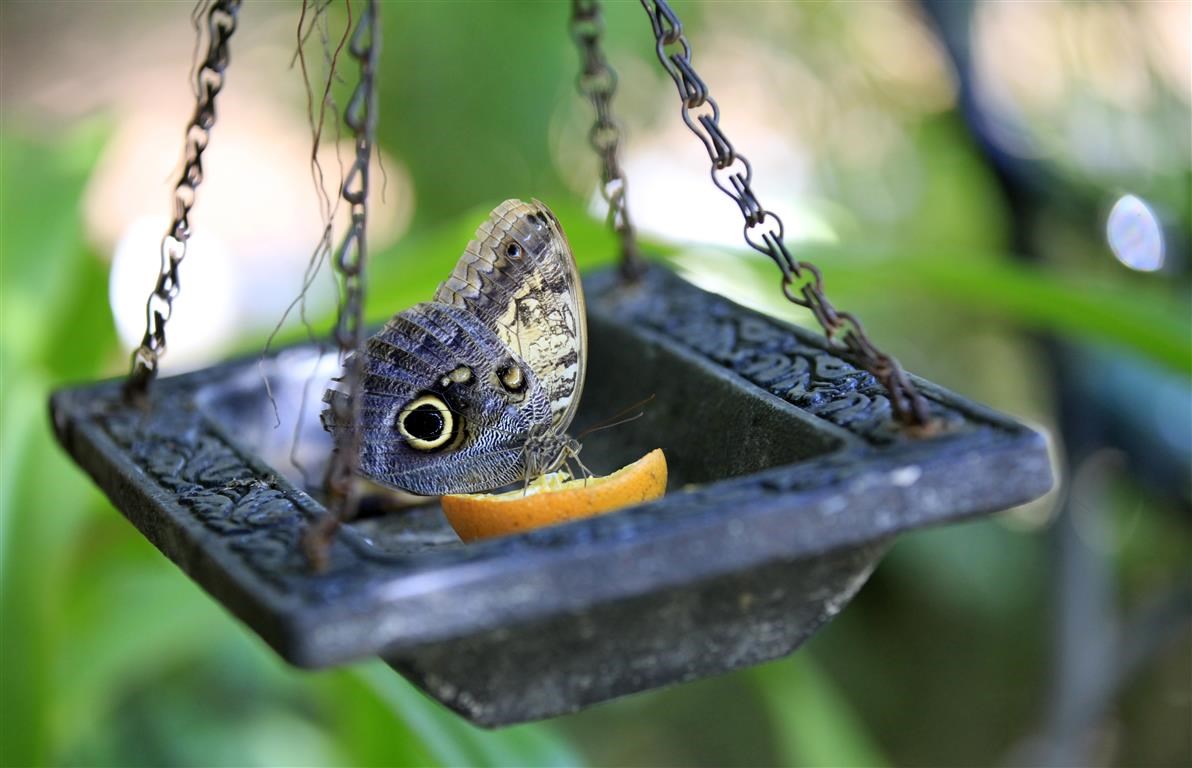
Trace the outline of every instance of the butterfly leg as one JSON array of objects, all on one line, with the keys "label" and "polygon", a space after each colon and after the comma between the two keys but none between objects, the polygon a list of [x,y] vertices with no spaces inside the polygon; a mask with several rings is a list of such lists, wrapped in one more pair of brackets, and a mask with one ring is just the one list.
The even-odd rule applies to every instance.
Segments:
[{"label": "butterfly leg", "polygon": [[584,479],[585,488],[589,480],[594,477],[594,473],[585,465],[579,457],[579,452],[581,447],[576,441],[573,441],[566,447],[567,461],[574,460],[582,472]]}]

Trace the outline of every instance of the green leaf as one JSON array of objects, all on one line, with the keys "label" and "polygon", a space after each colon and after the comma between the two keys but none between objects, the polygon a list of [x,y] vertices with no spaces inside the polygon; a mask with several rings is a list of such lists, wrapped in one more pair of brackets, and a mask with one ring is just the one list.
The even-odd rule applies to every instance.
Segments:
[{"label": "green leaf", "polygon": [[803,653],[795,657],[754,668],[749,673],[769,710],[782,764],[793,765],[878,768],[888,763],[831,679],[822,673],[809,654]]},{"label": "green leaf", "polygon": [[[924,301],[935,302],[957,312],[990,314],[1025,329],[1049,332],[1067,338],[1112,345],[1148,358],[1186,376],[1192,376],[1192,352],[1187,344],[1192,332],[1192,314],[1187,303],[1161,288],[1021,265],[1004,256],[913,251],[908,248],[880,251],[818,246],[800,249],[799,258],[815,263],[823,271],[825,292],[838,308],[846,309],[867,301],[887,300],[911,313]],[[806,319],[796,308],[786,305],[780,293],[777,267],[757,254],[717,250],[686,250],[670,244],[659,249],[706,287],[749,302],[762,301],[761,310]],[[881,334],[870,331],[880,344]]]},{"label": "green leaf", "polygon": [[[818,245],[798,245],[798,257],[816,264],[823,272],[826,293],[839,309],[881,300],[912,311],[924,301],[934,302],[954,312],[989,314],[1026,330],[1044,331],[1068,338],[1113,345],[1148,358],[1185,375],[1192,376],[1192,356],[1186,340],[1192,335],[1192,314],[1188,304],[1161,287],[1024,265],[1004,255],[984,253],[945,253],[938,249],[841,247]],[[407,239],[373,257],[366,315],[376,323],[415,303],[428,300],[491,207],[481,207]],[[767,312],[806,323],[811,317],[782,299],[777,268],[760,254],[745,250],[728,250],[646,240],[647,253],[665,258],[702,286]],[[616,242],[602,221],[594,220],[585,210],[565,200],[553,208],[564,224],[581,269],[590,270],[616,263]],[[331,319],[325,317],[318,327],[326,327]]]},{"label": "green leaf", "polygon": [[68,461],[52,437],[46,406],[51,381],[61,376],[90,377],[113,343],[103,290],[95,297],[96,263],[81,246],[76,205],[103,136],[87,127],[51,146],[3,133],[0,137],[0,355],[3,391],[0,441],[0,599],[0,702],[5,734],[0,740],[0,764],[35,764],[44,762],[53,752],[50,708],[58,698],[53,674],[62,642],[57,620],[72,542],[100,500],[89,480]]},{"label": "green leaf", "polygon": [[5,477],[0,478],[0,528],[3,532],[0,585],[0,710],[3,714],[4,737],[0,739],[0,764],[41,764],[50,754],[48,711],[54,698],[51,673],[56,661],[55,652],[61,638],[54,633],[54,619],[71,538],[96,501],[95,490],[53,443],[45,413],[46,382],[34,377],[5,390],[3,444]]},{"label": "green leaf", "polygon": [[583,764],[582,758],[550,724],[536,724],[517,726],[495,731],[487,731],[474,727],[417,691],[382,662],[376,661],[354,666],[355,673],[386,701],[401,720],[410,724],[423,740],[427,748],[439,764],[447,766],[574,766]]}]

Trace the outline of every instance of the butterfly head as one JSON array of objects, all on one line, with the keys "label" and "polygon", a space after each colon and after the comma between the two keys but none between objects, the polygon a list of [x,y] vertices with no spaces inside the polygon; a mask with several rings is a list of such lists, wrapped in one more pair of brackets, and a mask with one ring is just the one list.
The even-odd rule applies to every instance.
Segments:
[{"label": "butterfly head", "polygon": [[569,459],[578,458],[581,447],[579,441],[547,425],[531,431],[525,442],[523,450],[526,481],[557,470],[567,463]]}]

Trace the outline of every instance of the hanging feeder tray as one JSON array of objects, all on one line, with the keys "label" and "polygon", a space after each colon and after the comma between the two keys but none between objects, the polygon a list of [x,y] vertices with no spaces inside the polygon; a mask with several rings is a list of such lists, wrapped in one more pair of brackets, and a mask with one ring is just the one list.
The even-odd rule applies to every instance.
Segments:
[{"label": "hanging feeder tray", "polygon": [[[329,569],[313,573],[299,546],[304,529],[326,512],[303,488],[289,456],[301,394],[320,355],[313,346],[294,346],[265,361],[286,424],[276,430],[256,358],[158,381],[144,409],[125,402],[121,380],[57,392],[50,406],[59,440],[143,534],[292,664],[320,668],[378,655],[427,692],[478,725],[497,726],[558,715],[625,694],[710,675],[787,655],[840,610],[864,582],[895,533],[984,514],[1034,499],[1052,487],[1045,438],[1021,424],[916,378],[941,429],[934,437],[911,438],[897,428],[881,384],[828,350],[822,338],[704,292],[656,266],[635,284],[625,284],[609,271],[586,280],[590,329],[589,381],[577,423],[590,423],[654,394],[643,418],[586,438],[583,458],[597,472],[609,471],[661,445],[670,463],[671,485],[665,498],[611,514],[503,539],[462,545],[435,504],[365,517],[347,525],[331,545]],[[330,451],[330,439],[317,424],[317,407],[308,407],[299,442],[309,461]]]}]

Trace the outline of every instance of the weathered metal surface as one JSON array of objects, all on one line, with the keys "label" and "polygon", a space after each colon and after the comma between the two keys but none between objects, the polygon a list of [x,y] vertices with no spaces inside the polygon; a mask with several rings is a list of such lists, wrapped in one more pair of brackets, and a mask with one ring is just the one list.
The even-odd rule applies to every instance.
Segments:
[{"label": "weathered metal surface", "polygon": [[123,403],[119,381],[60,391],[52,399],[53,420],[61,442],[138,528],[178,565],[293,664],[314,668],[379,654],[436,698],[478,723],[491,726],[550,716],[639,690],[714,674],[788,653],[840,609],[865,580],[890,537],[902,531],[1005,509],[1043,494],[1053,482],[1044,438],[1020,424],[917,379],[934,415],[950,426],[936,438],[911,439],[898,432],[879,382],[828,352],[817,337],[695,288],[657,267],[634,288],[619,289],[611,272],[589,278],[590,366],[578,430],[652,394],[644,418],[586,438],[583,460],[597,471],[609,471],[661,445],[671,465],[671,488],[664,499],[594,519],[465,547],[449,530],[436,504],[365,518],[347,527],[331,549],[329,570],[312,574],[297,544],[304,527],[323,508],[301,488],[301,474],[290,460],[294,430],[308,477],[320,477],[329,441],[317,426],[317,393],[299,421],[300,394],[319,356],[309,346],[289,349],[266,361],[284,422],[277,430],[255,359],[158,381],[147,411]]}]

